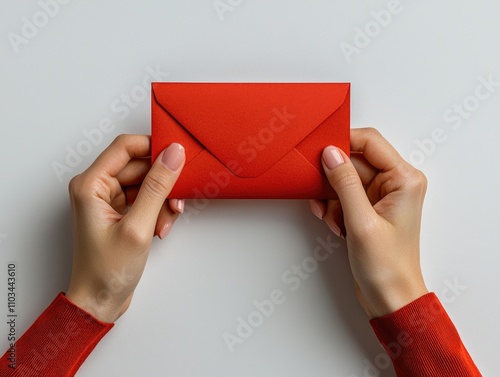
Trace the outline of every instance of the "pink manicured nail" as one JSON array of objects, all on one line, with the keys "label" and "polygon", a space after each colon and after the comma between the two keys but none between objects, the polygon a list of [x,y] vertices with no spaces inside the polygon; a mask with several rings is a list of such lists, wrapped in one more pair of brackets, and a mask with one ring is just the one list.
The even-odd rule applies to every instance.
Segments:
[{"label": "pink manicured nail", "polygon": [[337,237],[342,237],[342,233],[340,228],[334,220],[330,218],[326,218],[325,221],[329,227]]},{"label": "pink manicured nail", "polygon": [[172,227],[172,223],[167,223],[162,229],[159,234],[159,238],[163,240],[169,233]]},{"label": "pink manicured nail", "polygon": [[321,220],[323,219],[323,212],[319,204],[315,201],[312,201],[311,199],[310,204],[311,210],[313,214]]},{"label": "pink manicured nail", "polygon": [[329,170],[333,170],[334,169],[345,162],[341,154],[338,149],[338,148],[331,146],[329,146],[324,150],[323,155],[323,160],[326,166]]},{"label": "pink manicured nail", "polygon": [[173,199],[171,202],[171,208],[172,206],[174,210],[180,213],[183,213],[184,211],[185,202],[184,199]]},{"label": "pink manicured nail", "polygon": [[183,160],[184,156],[184,150],[183,146],[177,143],[173,143],[166,149],[163,155],[162,159],[162,163],[170,170],[174,172],[178,170]]}]

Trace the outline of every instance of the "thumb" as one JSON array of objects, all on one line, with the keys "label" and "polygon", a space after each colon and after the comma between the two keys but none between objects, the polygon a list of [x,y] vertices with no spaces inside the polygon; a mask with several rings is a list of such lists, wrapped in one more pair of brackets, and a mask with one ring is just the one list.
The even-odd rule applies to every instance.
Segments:
[{"label": "thumb", "polygon": [[185,150],[181,144],[173,143],[159,155],[148,173],[144,179],[135,201],[130,210],[126,216],[128,221],[132,222],[132,226],[139,232],[144,232],[154,234],[158,216],[162,206],[177,180],[185,161]]},{"label": "thumb", "polygon": [[324,149],[322,156],[322,162],[328,181],[336,192],[339,198],[341,204],[344,217],[344,222],[349,234],[349,228],[356,227],[362,223],[366,223],[368,217],[376,214],[366,194],[360,178],[354,166],[347,155],[340,149],[333,146],[329,146]]}]

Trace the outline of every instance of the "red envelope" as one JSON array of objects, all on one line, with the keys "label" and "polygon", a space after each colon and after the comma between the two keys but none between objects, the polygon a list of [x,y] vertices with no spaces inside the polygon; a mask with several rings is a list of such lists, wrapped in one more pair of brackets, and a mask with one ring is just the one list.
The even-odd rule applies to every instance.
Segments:
[{"label": "red envelope", "polygon": [[338,146],[349,155],[350,115],[350,83],[152,83],[152,159],[156,159],[159,153],[173,142],[181,143],[186,151],[186,164],[169,197],[174,198],[238,198],[326,199],[337,197],[325,177],[321,162],[323,148],[331,144]]}]

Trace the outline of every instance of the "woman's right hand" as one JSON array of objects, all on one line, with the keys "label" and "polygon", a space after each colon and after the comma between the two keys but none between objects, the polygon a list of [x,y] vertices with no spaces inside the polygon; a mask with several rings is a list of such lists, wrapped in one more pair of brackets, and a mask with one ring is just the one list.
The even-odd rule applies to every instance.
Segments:
[{"label": "woman's right hand", "polygon": [[333,146],[327,146],[323,152],[322,161],[327,178],[340,199],[326,202],[311,200],[311,208],[314,214],[325,221],[332,231],[339,236],[345,236],[346,240],[350,265],[355,281],[355,289],[358,299],[370,318],[375,318],[392,313],[427,293],[420,265],[420,228],[422,209],[427,183],[425,175],[407,163],[392,146],[376,129],[351,129],[351,159],[341,150]]},{"label": "woman's right hand", "polygon": [[153,237],[157,235],[162,239],[167,235],[184,206],[182,200],[166,199],[178,178],[185,162],[185,152],[182,145],[174,143],[160,153],[154,164],[150,164],[151,142],[150,137],[145,135],[121,135],[106,149],[86,171],[72,179],[69,186],[73,215],[73,230],[74,246],[72,275],[66,297],[76,305],[103,322],[114,322],[127,310],[145,267]]}]

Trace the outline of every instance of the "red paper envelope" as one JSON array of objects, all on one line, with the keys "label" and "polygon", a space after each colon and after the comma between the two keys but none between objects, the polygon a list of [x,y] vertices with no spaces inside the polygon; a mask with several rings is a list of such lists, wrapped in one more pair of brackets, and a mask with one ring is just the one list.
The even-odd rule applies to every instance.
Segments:
[{"label": "red paper envelope", "polygon": [[169,198],[263,198],[304,199],[309,198],[324,199],[337,197],[325,177],[321,162],[323,148],[333,143],[349,154],[350,116],[350,83],[152,83],[152,159],[156,159],[159,153],[173,142],[182,143],[187,153],[185,166]]}]

